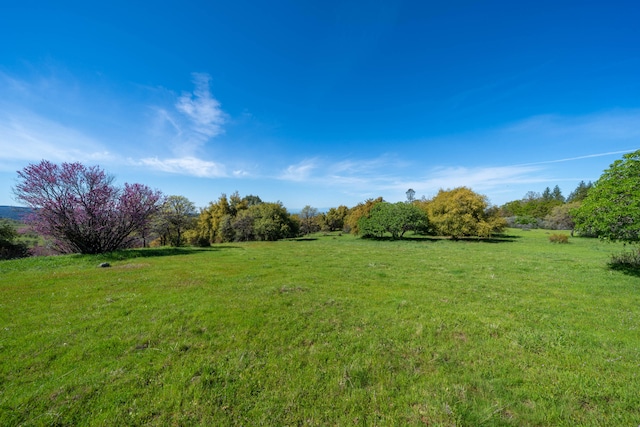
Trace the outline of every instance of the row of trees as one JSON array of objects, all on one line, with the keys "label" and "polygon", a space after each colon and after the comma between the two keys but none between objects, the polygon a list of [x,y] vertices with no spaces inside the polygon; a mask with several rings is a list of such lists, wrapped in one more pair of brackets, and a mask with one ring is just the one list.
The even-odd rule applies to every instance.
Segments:
[{"label": "row of trees", "polygon": [[506,219],[508,225],[512,227],[526,228],[569,229],[574,229],[574,222],[571,212],[578,208],[594,184],[581,181],[573,192],[565,198],[557,185],[552,190],[548,187],[541,193],[530,191],[522,199],[509,202],[500,207],[500,215]]},{"label": "row of trees", "polygon": [[413,190],[407,190],[407,202],[389,203],[381,199],[370,200],[354,207],[347,219],[347,223],[354,227],[352,231],[365,237],[381,237],[388,232],[393,238],[401,238],[408,230],[423,234],[446,236],[456,239],[469,236],[482,237],[488,237],[503,230],[506,225],[505,221],[499,214],[498,210],[490,207],[486,197],[476,193],[466,187],[460,187],[450,190],[440,190],[436,196],[430,199],[415,200]]},{"label": "row of trees", "polygon": [[26,220],[41,235],[47,237],[57,252],[96,254],[134,246],[147,246],[150,242],[159,245],[207,245],[220,242],[260,240],[275,240],[294,237],[322,230],[329,231],[342,230],[366,237],[380,237],[388,233],[394,238],[402,238],[407,231],[447,235],[456,238],[467,236],[486,236],[501,229],[504,225],[494,211],[489,210],[486,198],[466,188],[442,191],[432,200],[411,200],[394,204],[386,202],[381,198],[368,200],[352,208],[341,206],[319,214],[317,209],[307,206],[297,215],[291,215],[280,202],[265,202],[253,195],[241,197],[237,192],[228,197],[224,194],[216,201],[197,212],[193,203],[183,196],[166,196],[141,184],[126,184],[120,188],[113,184],[114,179],[96,166],[88,167],[78,163],[65,163],[58,165],[47,161],[28,166],[18,173],[18,183],[14,189],[16,198],[34,210]]},{"label": "row of trees", "polygon": [[224,194],[217,200],[201,211],[192,230],[186,233],[188,244],[207,244],[221,242],[255,240],[274,240],[321,231],[345,231],[367,238],[379,238],[389,234],[394,239],[402,238],[408,231],[424,234],[434,234],[459,238],[467,236],[487,237],[502,230],[506,224],[495,209],[490,209],[486,198],[465,187],[450,190],[442,190],[431,200],[407,200],[407,202],[389,203],[382,198],[370,199],[351,208],[340,206],[320,214],[315,207],[305,206],[299,214],[289,215],[280,203],[264,203],[256,196],[241,198],[237,192],[228,197]]},{"label": "row of trees", "polygon": [[366,237],[381,237],[388,234],[393,238],[402,238],[408,231],[461,238],[467,236],[487,237],[509,226],[543,222],[551,228],[575,228],[583,234],[630,242],[639,241],[640,230],[640,150],[613,163],[595,184],[583,182],[565,199],[558,187],[548,188],[541,194],[529,192],[523,199],[507,203],[499,208],[490,207],[486,198],[465,187],[440,191],[431,199],[416,200],[414,190],[407,191],[407,202],[389,203],[380,198],[368,200],[351,208],[340,206],[319,214],[317,209],[307,206],[297,215],[290,215],[282,204],[265,202],[253,195],[242,197],[236,192],[229,197],[225,195],[198,212],[192,202],[181,196],[164,197],[161,193],[141,184],[126,184],[122,187],[113,186],[113,178],[97,167],[87,167],[79,163],[65,163],[57,165],[47,161],[28,166],[18,173],[18,183],[14,189],[16,198],[34,210],[26,221],[41,235],[49,238],[54,248],[60,252],[101,253],[133,246],[145,246],[152,240],[161,245],[206,245],[218,242],[283,239],[323,230],[329,231],[342,230]]},{"label": "row of trees", "polygon": [[190,242],[204,244],[233,241],[249,241],[254,240],[271,241],[298,236],[299,225],[280,202],[264,202],[257,196],[251,195],[241,198],[237,192],[227,198],[226,194],[221,195],[217,202],[213,202],[207,207],[201,210],[195,229],[190,232]]}]

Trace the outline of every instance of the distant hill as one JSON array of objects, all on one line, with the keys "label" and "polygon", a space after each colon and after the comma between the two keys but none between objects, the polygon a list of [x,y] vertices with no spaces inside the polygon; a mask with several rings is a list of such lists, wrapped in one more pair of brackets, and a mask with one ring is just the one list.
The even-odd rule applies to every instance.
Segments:
[{"label": "distant hill", "polygon": [[6,218],[16,220],[20,220],[26,215],[32,212],[30,208],[11,206],[0,206],[0,218]]}]

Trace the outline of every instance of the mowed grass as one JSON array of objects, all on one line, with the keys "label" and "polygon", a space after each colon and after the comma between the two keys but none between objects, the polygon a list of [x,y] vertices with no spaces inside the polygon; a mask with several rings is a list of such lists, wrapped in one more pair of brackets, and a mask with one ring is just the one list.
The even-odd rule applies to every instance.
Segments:
[{"label": "mowed grass", "polygon": [[[551,244],[548,232],[509,230],[506,237],[489,242],[420,239],[407,241],[367,241],[344,235],[317,236],[309,240],[219,245],[209,249],[160,249],[127,251],[109,256],[66,256],[0,262],[0,425],[381,425],[637,426],[640,422],[640,277],[607,269],[609,256],[623,247],[588,239],[571,238],[569,244]],[[97,268],[104,261],[111,262],[111,268]]]}]

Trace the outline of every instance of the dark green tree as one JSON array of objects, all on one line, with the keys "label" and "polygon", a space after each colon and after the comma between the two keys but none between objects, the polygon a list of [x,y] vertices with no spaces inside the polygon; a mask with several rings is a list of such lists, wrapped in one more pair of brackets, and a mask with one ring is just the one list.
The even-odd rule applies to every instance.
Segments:
[{"label": "dark green tree", "polygon": [[243,198],[243,200],[246,202],[247,206],[251,206],[259,204],[263,202],[259,196],[253,195],[248,195]]},{"label": "dark green tree", "polygon": [[360,218],[359,223],[360,234],[364,237],[382,237],[386,233],[390,233],[393,239],[402,238],[407,231],[422,231],[427,229],[428,223],[427,214],[418,207],[414,205],[401,202],[395,203],[382,202],[375,205],[367,216]]},{"label": "dark green tree", "polygon": [[253,218],[253,232],[256,239],[259,240],[273,241],[296,236],[299,230],[297,224],[292,218],[282,204],[280,202],[276,203],[263,203],[252,206],[249,210]]},{"label": "dark green tree", "polygon": [[232,222],[232,226],[234,233],[234,240],[239,241],[250,241],[255,240],[254,227],[254,212],[256,209],[252,207],[258,205],[252,205],[248,210],[242,211],[234,218]]},{"label": "dark green tree", "polygon": [[563,196],[561,191],[558,185],[556,185],[552,191],[552,198],[555,202],[556,201],[563,203],[565,202],[565,197]]},{"label": "dark green tree", "polygon": [[352,234],[359,235],[359,222],[360,218],[368,216],[372,209],[375,205],[384,201],[382,197],[379,197],[375,199],[369,199],[364,202],[360,203],[349,210],[349,213],[346,217],[344,223],[346,231],[347,230]]},{"label": "dark green tree", "polygon": [[622,160],[616,160],[601,176],[589,191],[581,206],[573,212],[576,228],[580,233],[594,234],[605,240],[637,243],[640,239],[640,150],[625,155]]},{"label": "dark green tree", "polygon": [[578,202],[583,200],[586,198],[589,191],[593,186],[593,184],[590,180],[587,184],[582,180],[578,185],[576,189],[572,192],[570,194],[567,198],[567,202]]}]

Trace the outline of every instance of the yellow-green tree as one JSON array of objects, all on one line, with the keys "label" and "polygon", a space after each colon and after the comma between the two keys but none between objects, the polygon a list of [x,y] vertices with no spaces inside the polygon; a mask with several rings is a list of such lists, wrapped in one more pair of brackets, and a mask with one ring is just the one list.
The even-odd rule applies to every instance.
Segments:
[{"label": "yellow-green tree", "polygon": [[211,243],[215,243],[219,238],[220,227],[225,216],[231,214],[232,210],[227,196],[223,193],[219,198],[217,202],[211,202],[208,207],[201,209],[197,226],[199,236],[207,240]]},{"label": "yellow-green tree", "polygon": [[345,228],[348,228],[351,233],[356,235],[359,234],[359,228],[358,223],[360,219],[365,216],[369,216],[371,210],[375,205],[384,201],[382,197],[379,197],[375,199],[369,199],[362,203],[360,203],[354,207],[350,209],[349,213],[346,217],[344,221]]},{"label": "yellow-green tree", "polygon": [[478,194],[466,187],[459,187],[452,190],[440,190],[434,198],[424,204],[429,218],[430,225],[438,235],[449,236],[455,239],[468,236],[488,237],[495,233],[502,231],[506,225],[505,220],[499,216],[496,209],[490,209],[486,196]]},{"label": "yellow-green tree", "polygon": [[321,229],[325,231],[329,231],[342,230],[345,224],[345,220],[349,213],[349,207],[341,205],[336,208],[330,208],[328,212],[320,215],[318,221]]}]

